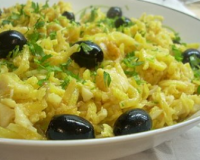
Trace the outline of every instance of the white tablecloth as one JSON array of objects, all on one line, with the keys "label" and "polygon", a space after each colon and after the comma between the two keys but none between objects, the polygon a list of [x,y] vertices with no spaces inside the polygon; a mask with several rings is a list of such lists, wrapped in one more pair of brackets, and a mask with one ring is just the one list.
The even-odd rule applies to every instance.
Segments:
[{"label": "white tablecloth", "polygon": [[[170,141],[168,141],[154,148],[147,150],[143,152],[126,157],[115,160],[200,160],[200,124],[195,127],[189,130],[181,135],[177,137],[175,137]],[[176,0],[144,0],[147,1],[158,3],[174,9],[176,9],[189,14],[193,16],[195,16],[195,14],[186,8],[183,4]]]},{"label": "white tablecloth", "polygon": [[126,157],[118,159],[115,160],[200,160],[200,124],[195,127],[191,129],[177,137],[175,137],[170,141],[168,141],[154,148],[147,150],[143,152],[139,153]]}]

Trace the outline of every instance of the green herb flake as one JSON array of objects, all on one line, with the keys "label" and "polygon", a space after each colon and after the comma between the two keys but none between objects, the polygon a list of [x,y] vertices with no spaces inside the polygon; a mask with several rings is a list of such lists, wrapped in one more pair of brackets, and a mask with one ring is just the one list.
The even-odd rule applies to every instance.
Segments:
[{"label": "green herb flake", "polygon": [[[98,14],[98,12],[97,14],[98,8],[91,6],[90,9],[91,7],[91,11],[90,16],[88,20],[85,22],[94,22],[94,21],[96,18]],[[85,11],[86,13],[86,10]],[[84,14],[85,14],[85,13],[84,12]]]},{"label": "green herb flake", "polygon": [[90,52],[93,48],[85,43],[81,43],[80,46],[84,51],[86,53]]},{"label": "green herb flake", "polygon": [[10,51],[7,57],[8,58],[14,58],[18,56],[19,54],[20,48],[19,50],[19,45],[18,45],[11,51]]},{"label": "green herb flake", "polygon": [[44,27],[45,23],[44,21],[38,21],[35,25],[36,30],[37,29],[41,29],[40,28]]},{"label": "green herb flake", "polygon": [[122,61],[126,66],[130,68],[134,68],[143,64],[145,62],[140,61],[139,62],[137,57],[135,57],[135,53],[133,52],[132,52],[128,54],[127,55]]},{"label": "green herb flake", "polygon": [[179,33],[175,32],[174,35],[175,33],[175,37],[173,38],[173,42],[176,43],[180,43],[181,41],[181,36],[180,38]]},{"label": "green herb flake", "polygon": [[51,40],[52,40],[56,39],[57,33],[56,31],[52,31],[52,33],[51,31],[49,35]]},{"label": "green herb flake", "polygon": [[60,67],[56,66],[51,66],[50,63],[47,67],[46,65],[45,68],[48,72],[62,72],[62,69]]},{"label": "green herb flake", "polygon": [[41,86],[49,79],[44,78],[46,79],[42,79],[38,80],[37,84],[40,86]]},{"label": "green herb flake", "polygon": [[44,9],[45,9],[49,7],[49,0],[46,0],[45,4],[41,7]]},{"label": "green herb flake", "polygon": [[115,27],[115,23],[114,25],[115,21],[115,19],[105,18],[106,19],[102,19],[96,22],[96,25],[99,27],[103,28],[106,33],[110,31],[108,30],[111,29]]},{"label": "green herb flake", "polygon": [[193,72],[194,72],[194,76],[197,80],[198,79],[200,78],[200,69],[195,69],[194,67]]},{"label": "green herb flake", "polygon": [[44,56],[45,54],[42,47],[38,45],[39,44],[32,42],[34,43],[28,43],[30,52],[34,55],[37,56]]},{"label": "green herb flake", "polygon": [[69,77],[66,77],[62,83],[61,84],[62,89],[66,89],[66,88],[68,85],[70,81]]},{"label": "green herb flake", "polygon": [[0,61],[0,67],[4,65],[5,65],[11,70],[9,71],[13,71],[18,68],[10,61],[4,59]]},{"label": "green herb flake", "polygon": [[103,76],[104,80],[104,84],[108,87],[110,86],[111,81],[111,77],[109,73],[105,71],[104,70]]},{"label": "green herb flake", "polygon": [[35,30],[32,34],[28,34],[28,38],[31,42],[35,42],[39,40],[40,36],[39,32],[35,32]]},{"label": "green herb flake", "polygon": [[12,15],[10,17],[11,20],[19,20],[21,15],[17,13],[12,13]]},{"label": "green herb flake", "polygon": [[80,19],[82,19],[86,13],[87,12],[87,8],[84,8],[84,9],[79,12],[81,12],[80,15]]},{"label": "green herb flake", "polygon": [[190,59],[190,64],[192,68],[199,68],[200,66],[199,67],[200,62],[200,58],[199,58],[195,55],[191,55],[189,59]]},{"label": "green herb flake", "polygon": [[12,22],[10,20],[6,19],[7,20],[3,20],[2,23],[3,26],[8,24],[12,24]]},{"label": "green herb flake", "polygon": [[38,3],[32,2],[32,7],[34,11],[34,13],[39,13],[40,12],[40,8]]},{"label": "green herb flake", "polygon": [[24,9],[25,5],[23,4],[20,5],[21,7],[19,11],[20,15],[25,15]]},{"label": "green herb flake", "polygon": [[47,55],[43,56],[41,60],[40,59],[40,63],[44,63],[46,61],[53,56],[50,54]]},{"label": "green herb flake", "polygon": [[200,95],[200,84],[197,88],[197,94]]},{"label": "green herb flake", "polygon": [[174,56],[177,61],[181,62],[183,58],[182,53],[182,51],[178,49],[175,45],[172,45],[172,52]]},{"label": "green herb flake", "polygon": [[50,73],[48,73],[46,77],[46,78],[38,80],[37,84],[40,86],[44,85],[44,83],[45,83],[49,80],[50,76]]}]

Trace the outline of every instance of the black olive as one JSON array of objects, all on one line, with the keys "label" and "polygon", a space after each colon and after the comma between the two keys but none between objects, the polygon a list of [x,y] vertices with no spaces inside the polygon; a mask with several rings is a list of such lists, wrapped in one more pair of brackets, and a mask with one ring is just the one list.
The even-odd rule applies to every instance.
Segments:
[{"label": "black olive", "polygon": [[124,135],[141,132],[150,130],[152,126],[152,120],[148,113],[145,111],[141,109],[134,109],[129,111],[128,111],[122,114],[116,121],[114,125],[114,129],[113,131],[116,136],[119,135]]},{"label": "black olive", "polygon": [[183,57],[182,62],[185,63],[190,63],[191,67],[198,67],[196,66],[200,65],[200,51],[196,49],[188,49],[183,52]]},{"label": "black olive", "polygon": [[89,69],[96,67],[97,65],[103,61],[103,56],[104,58],[103,52],[100,47],[96,44],[90,41],[79,41],[74,44],[79,44],[80,46],[80,47],[79,51],[76,52],[71,55],[71,59],[75,61],[80,67],[85,67]]},{"label": "black olive", "polygon": [[118,17],[120,18],[116,19],[115,23],[115,27],[118,28],[121,26],[127,26],[131,24],[132,23],[130,19],[126,17]]},{"label": "black olive", "polygon": [[66,11],[61,15],[64,16],[68,19],[72,21],[75,21],[75,16],[73,12]]},{"label": "black olive", "polygon": [[107,12],[107,17],[110,18],[121,17],[122,16],[122,12],[121,8],[117,7],[110,7],[110,8]]},{"label": "black olive", "polygon": [[49,140],[67,140],[84,139],[88,139],[95,138],[94,133],[94,129],[91,123],[85,119],[81,117],[75,115],[65,114],[61,114],[63,115],[58,115],[53,117],[50,122],[48,128],[46,132],[46,135]]},{"label": "black olive", "polygon": [[10,31],[5,31],[0,33],[0,58],[6,58],[8,56],[9,52],[13,50],[16,46],[19,46],[19,50],[21,50],[26,43],[27,43],[27,41],[23,34],[17,31],[13,30],[8,30]]}]

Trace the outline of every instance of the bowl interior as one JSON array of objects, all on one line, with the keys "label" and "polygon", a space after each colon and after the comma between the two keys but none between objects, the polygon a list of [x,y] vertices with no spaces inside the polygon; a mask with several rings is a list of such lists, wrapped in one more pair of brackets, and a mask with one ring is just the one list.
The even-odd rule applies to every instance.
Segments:
[{"label": "bowl interior", "polygon": [[[0,154],[3,159],[16,160],[21,160],[26,158],[30,160],[38,159],[39,160],[44,160],[44,156],[49,160],[55,160],[56,156],[58,160],[71,159],[83,159],[91,160],[95,157],[96,160],[105,159],[103,160],[117,158],[142,151],[153,147],[173,138],[178,135],[194,126],[200,122],[200,117],[199,113],[195,115],[186,121],[173,126],[171,126],[151,131],[132,135],[108,138],[89,140],[60,141],[36,141],[20,140],[0,139]],[[93,5],[101,6],[103,10],[103,8],[113,6],[118,6],[122,7],[124,14],[129,17],[139,17],[143,13],[161,15],[164,17],[164,24],[171,27],[181,35],[183,41],[190,43],[191,42],[199,42],[200,44],[200,39],[198,35],[200,32],[200,20],[198,19],[178,11],[173,10],[162,6],[136,0],[135,1],[131,0],[104,0],[98,1],[86,0],[82,1],[78,0],[66,0],[71,3],[74,9],[77,13],[83,8]],[[1,0],[1,7],[8,7],[16,3],[16,1]],[[49,0],[51,5],[59,0]],[[45,2],[45,0],[34,0],[37,2]],[[25,3],[27,0],[21,0],[20,3]],[[79,155],[77,151],[80,153]]]}]

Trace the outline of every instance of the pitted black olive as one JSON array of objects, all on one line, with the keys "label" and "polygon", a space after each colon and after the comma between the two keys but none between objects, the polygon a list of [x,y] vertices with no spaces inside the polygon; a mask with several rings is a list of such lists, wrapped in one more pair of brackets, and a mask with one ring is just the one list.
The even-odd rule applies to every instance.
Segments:
[{"label": "pitted black olive", "polygon": [[90,41],[79,41],[74,44],[79,44],[80,47],[79,51],[76,52],[71,55],[71,59],[75,61],[80,67],[84,67],[90,69],[94,68],[100,63],[103,61],[103,56],[104,58],[103,52],[100,47],[96,44]]},{"label": "pitted black olive", "polygon": [[107,17],[110,18],[121,17],[122,16],[122,12],[121,8],[117,7],[110,7],[110,8],[107,13]]},{"label": "pitted black olive", "polygon": [[122,26],[126,26],[125,27],[129,25],[130,23],[131,25],[131,20],[129,18],[125,17],[118,17],[120,18],[116,19],[115,23],[115,27],[118,28]]},{"label": "pitted black olive", "polygon": [[75,21],[75,16],[73,12],[65,11],[62,15],[66,17],[68,19],[72,21]]},{"label": "pitted black olive", "polygon": [[185,63],[190,63],[191,68],[192,67],[195,67],[200,66],[200,51],[196,49],[188,49],[183,52],[183,57],[182,62]]},{"label": "pitted black olive", "polygon": [[116,121],[114,125],[114,129],[113,131],[116,136],[120,135],[124,135],[141,132],[150,130],[152,127],[152,120],[148,113],[145,111],[141,109],[134,109],[129,111],[128,111],[122,114]]},{"label": "pitted black olive", "polygon": [[19,50],[21,50],[23,47],[27,42],[27,41],[23,34],[17,31],[13,30],[8,30],[10,31],[5,31],[0,33],[0,58],[6,58],[8,56],[9,52],[10,52],[14,49],[15,49],[16,46],[19,46]]},{"label": "pitted black olive", "polygon": [[62,115],[58,115],[53,117],[49,124],[48,128],[46,132],[46,135],[49,140],[67,140],[84,139],[88,139],[95,138],[94,133],[94,129],[91,123],[81,117],[75,115],[63,114]]}]

